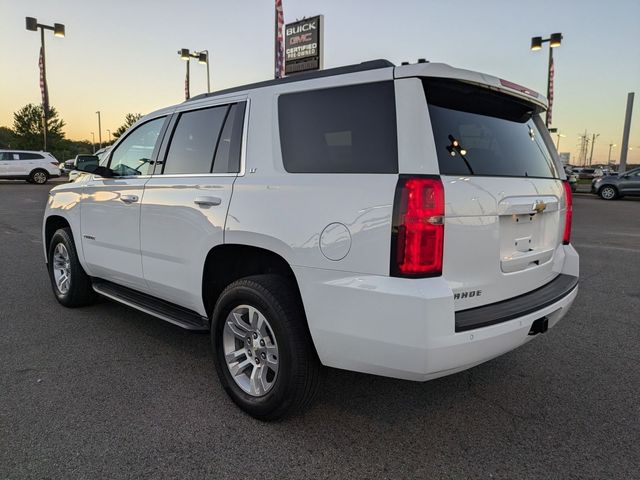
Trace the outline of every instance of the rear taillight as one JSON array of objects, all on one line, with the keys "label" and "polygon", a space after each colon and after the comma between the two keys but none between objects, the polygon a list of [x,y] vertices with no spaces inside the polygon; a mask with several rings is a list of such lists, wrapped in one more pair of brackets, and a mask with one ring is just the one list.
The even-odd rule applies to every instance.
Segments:
[{"label": "rear taillight", "polygon": [[392,276],[409,277],[423,277],[438,276],[442,274],[442,267],[444,232],[444,192],[443,185],[439,177],[415,176],[409,176],[401,175],[396,188],[394,205],[390,271]]},{"label": "rear taillight", "polygon": [[50,162],[50,164],[56,167],[59,167],[60,166],[58,162]]},{"label": "rear taillight", "polygon": [[563,238],[563,244],[569,244],[570,242],[571,231],[572,217],[572,194],[571,187],[568,181],[564,180],[563,183],[565,198],[565,224]]}]

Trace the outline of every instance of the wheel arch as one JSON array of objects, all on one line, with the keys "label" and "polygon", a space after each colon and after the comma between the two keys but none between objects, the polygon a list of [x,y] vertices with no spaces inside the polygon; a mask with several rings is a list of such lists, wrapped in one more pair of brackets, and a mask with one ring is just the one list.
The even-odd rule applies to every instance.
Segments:
[{"label": "wheel arch", "polygon": [[28,177],[30,180],[36,172],[40,171],[44,172],[47,176],[47,180],[48,179],[51,177],[51,173],[45,168],[41,166],[39,166],[34,168],[29,172]]},{"label": "wheel arch", "polygon": [[212,248],[207,254],[203,268],[202,285],[202,299],[207,314],[210,318],[216,302],[222,292],[227,285],[241,278],[253,275],[266,274],[276,274],[284,276],[290,280],[302,305],[302,301],[299,286],[295,275],[289,263],[279,254],[264,248],[243,244],[222,244]]},{"label": "wheel arch", "polygon": [[52,215],[46,218],[44,229],[44,244],[45,256],[47,263],[49,259],[48,249],[49,251],[49,245],[53,236],[58,229],[65,228],[71,228],[69,221],[65,218],[61,216],[57,215]]}]

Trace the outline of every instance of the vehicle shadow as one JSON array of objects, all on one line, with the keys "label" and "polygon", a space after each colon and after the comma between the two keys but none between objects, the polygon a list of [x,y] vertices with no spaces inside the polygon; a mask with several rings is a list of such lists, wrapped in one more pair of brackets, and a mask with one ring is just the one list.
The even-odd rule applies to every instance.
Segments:
[{"label": "vehicle shadow", "polygon": [[[325,368],[323,386],[313,406],[309,410],[277,423],[302,432],[309,428],[309,424],[321,422],[323,429],[341,429],[345,420],[386,425],[402,425],[417,421],[421,424],[435,420],[441,414],[454,410],[478,412],[478,399],[484,389],[480,384],[488,385],[489,395],[498,395],[509,377],[521,375],[525,365],[520,365],[516,354],[512,352],[467,371],[425,382],[414,382],[329,368]],[[101,300],[99,304],[86,310],[100,310],[100,315],[110,330],[117,332],[119,337],[126,338],[136,344],[150,338],[170,357],[196,371],[190,373],[200,376],[217,401],[221,401],[251,424],[256,421],[248,416],[240,413],[226,396],[215,374],[208,332],[190,332],[145,314],[107,300]],[[500,412],[508,408],[508,404],[496,407]]]}]

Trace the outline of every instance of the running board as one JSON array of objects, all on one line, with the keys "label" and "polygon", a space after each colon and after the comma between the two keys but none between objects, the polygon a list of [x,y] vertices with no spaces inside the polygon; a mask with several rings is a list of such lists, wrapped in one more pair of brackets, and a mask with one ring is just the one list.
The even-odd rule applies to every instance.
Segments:
[{"label": "running board", "polygon": [[201,331],[209,330],[209,322],[208,318],[204,317],[193,311],[126,287],[121,286],[108,281],[94,278],[92,287],[98,294],[143,312],[161,319],[188,330]]}]

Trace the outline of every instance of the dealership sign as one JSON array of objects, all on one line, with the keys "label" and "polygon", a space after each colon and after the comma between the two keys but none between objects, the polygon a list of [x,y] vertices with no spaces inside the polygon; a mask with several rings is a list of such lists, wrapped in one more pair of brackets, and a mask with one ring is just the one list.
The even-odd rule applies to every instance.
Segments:
[{"label": "dealership sign", "polygon": [[285,74],[292,74],[299,73],[311,70],[318,70],[323,68],[323,16],[320,15],[285,25]]}]

